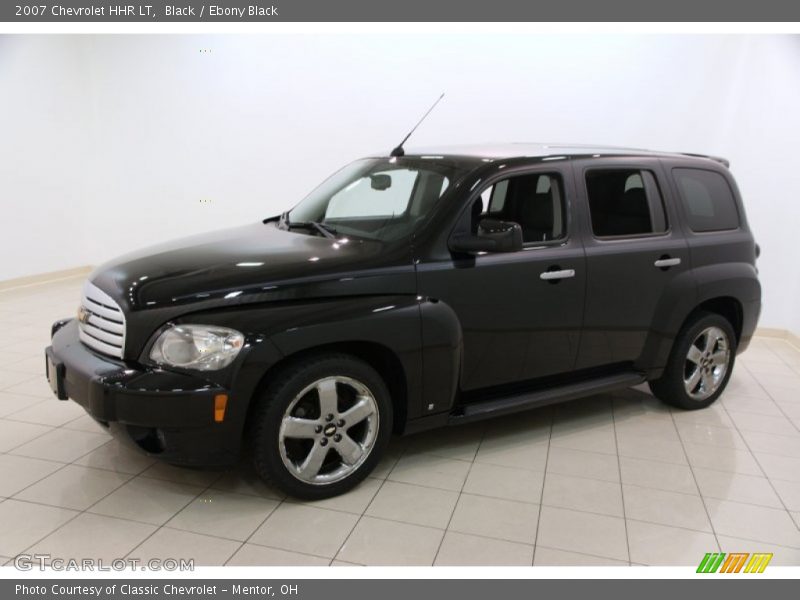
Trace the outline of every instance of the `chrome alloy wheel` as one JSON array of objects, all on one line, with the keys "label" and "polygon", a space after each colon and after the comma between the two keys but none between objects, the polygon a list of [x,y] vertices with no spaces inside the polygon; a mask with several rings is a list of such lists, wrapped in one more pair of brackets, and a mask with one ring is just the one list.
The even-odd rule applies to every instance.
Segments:
[{"label": "chrome alloy wheel", "polygon": [[722,329],[711,326],[700,332],[691,345],[686,357],[684,369],[684,384],[686,393],[694,400],[704,400],[715,393],[725,378],[730,363],[730,346],[728,337]]},{"label": "chrome alloy wheel", "polygon": [[368,387],[355,379],[341,376],[333,376],[317,380],[303,389],[292,401],[285,412],[281,422],[278,441],[282,461],[292,475],[303,482],[315,485],[331,484],[346,478],[359,468],[368,457],[376,441],[379,427],[379,412],[377,402]]}]

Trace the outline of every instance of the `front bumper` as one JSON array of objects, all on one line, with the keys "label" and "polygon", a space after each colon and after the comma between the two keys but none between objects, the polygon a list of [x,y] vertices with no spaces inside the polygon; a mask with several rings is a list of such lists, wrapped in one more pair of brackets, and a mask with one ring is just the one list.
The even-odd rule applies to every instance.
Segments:
[{"label": "front bumper", "polygon": [[52,338],[52,345],[46,348],[47,361],[58,374],[59,385],[54,386],[54,391],[61,400],[71,399],[81,405],[87,413],[118,437],[137,446],[146,452],[171,463],[198,466],[217,466],[231,464],[237,460],[241,443],[241,428],[236,421],[215,421],[215,396],[222,394],[230,395],[229,391],[200,377],[131,364],[94,353],[79,341],[77,321],[72,320],[57,329]]}]

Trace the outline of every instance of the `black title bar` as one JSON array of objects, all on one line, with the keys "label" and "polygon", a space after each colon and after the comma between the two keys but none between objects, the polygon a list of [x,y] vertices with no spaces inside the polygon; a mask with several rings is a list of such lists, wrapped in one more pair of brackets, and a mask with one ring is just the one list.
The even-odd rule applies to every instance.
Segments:
[{"label": "black title bar", "polygon": [[754,2],[739,0],[406,0],[219,0],[212,2],[201,0],[187,0],[172,2],[149,0],[139,3],[122,0],[1,0],[0,5],[0,22],[267,22],[271,21],[294,22],[396,22],[618,22],[661,21],[672,22],[763,22],[800,21],[800,2],[789,0],[761,0]]}]

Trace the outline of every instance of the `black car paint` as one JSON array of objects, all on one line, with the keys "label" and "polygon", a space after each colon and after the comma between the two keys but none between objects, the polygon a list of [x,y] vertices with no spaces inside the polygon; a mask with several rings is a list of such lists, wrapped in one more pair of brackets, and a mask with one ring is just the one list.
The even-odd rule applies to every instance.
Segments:
[{"label": "black car paint", "polygon": [[[739,193],[727,168],[716,160],[676,155],[575,153],[561,157],[531,157],[486,161],[474,156],[448,156],[464,173],[443,195],[437,207],[412,238],[386,242],[353,238],[344,243],[321,236],[278,228],[277,217],[252,225],[194,237],[125,256],[98,268],[89,279],[119,302],[128,319],[125,355],[120,362],[94,353],[75,341],[74,327],[67,324],[54,333],[52,353],[67,365],[67,395],[79,400],[99,421],[113,423],[135,438],[140,429],[158,428],[167,442],[158,452],[169,461],[193,464],[227,464],[238,456],[251,400],[281,365],[309,352],[330,347],[353,352],[374,363],[390,381],[398,433],[445,425],[469,403],[508,395],[509,390],[540,390],[567,382],[587,380],[605,374],[636,372],[653,379],[663,371],[674,338],[688,315],[703,302],[723,297],[735,299],[741,307],[738,351],[746,349],[760,310],[760,291],[755,268],[755,244],[747,226]],[[567,239],[511,253],[477,255],[455,254],[447,246],[452,236],[468,230],[469,206],[485,186],[502,177],[530,171],[558,172],[564,180],[568,209]],[[596,167],[640,167],[656,173],[671,228],[664,234],[620,239],[597,239],[591,233],[583,172]],[[246,334],[246,346],[232,365],[219,371],[201,373],[162,369],[147,359],[154,336],[164,327],[182,321],[231,327]],[[685,220],[669,170],[683,166],[711,169],[722,174],[733,188],[742,223],[737,231],[696,234],[683,225]],[[134,416],[116,406],[130,407],[131,398],[184,397],[173,390],[188,390],[198,400],[171,413],[167,403],[143,402]],[[224,423],[211,422],[211,397],[223,389],[231,396]],[[573,268],[577,277],[555,283],[539,279],[540,271]],[[652,266],[662,256],[681,258],[681,265],[664,270]]]}]

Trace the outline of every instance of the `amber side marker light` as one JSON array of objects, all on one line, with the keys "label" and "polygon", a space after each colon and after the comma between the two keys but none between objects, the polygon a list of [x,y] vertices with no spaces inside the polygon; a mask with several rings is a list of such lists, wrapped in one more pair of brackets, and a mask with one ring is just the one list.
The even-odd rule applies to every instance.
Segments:
[{"label": "amber side marker light", "polygon": [[225,414],[228,398],[227,394],[219,394],[214,397],[214,421],[219,423],[224,421]]}]

